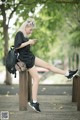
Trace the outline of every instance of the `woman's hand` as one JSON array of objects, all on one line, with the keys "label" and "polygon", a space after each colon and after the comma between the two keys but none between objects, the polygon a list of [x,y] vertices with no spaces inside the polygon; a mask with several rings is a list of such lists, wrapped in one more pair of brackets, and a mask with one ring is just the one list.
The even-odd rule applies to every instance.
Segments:
[{"label": "woman's hand", "polygon": [[30,39],[29,42],[30,45],[34,45],[36,43],[36,39]]}]

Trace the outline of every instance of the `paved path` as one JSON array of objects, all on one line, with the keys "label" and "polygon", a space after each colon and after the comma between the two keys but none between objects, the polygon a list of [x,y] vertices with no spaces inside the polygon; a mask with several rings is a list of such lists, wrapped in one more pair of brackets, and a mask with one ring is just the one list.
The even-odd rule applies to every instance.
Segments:
[{"label": "paved path", "polygon": [[[41,95],[71,95],[72,93],[72,85],[39,85],[39,89],[38,94]],[[11,95],[15,95],[19,93],[19,85],[17,84],[18,85],[13,84],[15,85],[12,85],[8,86],[10,85],[1,84],[0,87],[0,95],[7,95],[5,94]]]},{"label": "paved path", "polygon": [[48,95],[50,96],[46,95],[48,96],[44,95],[45,96],[41,95],[38,96],[38,100],[40,103],[40,107],[42,112],[40,113],[38,113],[34,112],[28,105],[28,110],[26,111],[19,111],[19,102],[18,95],[11,95],[7,96],[3,95],[5,96],[0,96],[0,111],[9,111],[9,120],[80,120],[80,111],[77,111],[76,103],[72,103],[71,100],[72,102],[71,98],[72,99],[71,95]]},{"label": "paved path", "polygon": [[5,86],[7,85],[0,85],[0,114],[3,111],[9,111],[9,119],[7,120],[80,120],[80,111],[77,111],[77,105],[76,103],[72,103],[72,86],[70,85],[40,85],[39,87],[38,96],[38,100],[40,104],[40,108],[42,112],[41,113],[37,113],[34,111],[28,106],[28,107],[27,111],[19,111],[19,98],[18,94],[19,90],[19,86],[17,85]]}]

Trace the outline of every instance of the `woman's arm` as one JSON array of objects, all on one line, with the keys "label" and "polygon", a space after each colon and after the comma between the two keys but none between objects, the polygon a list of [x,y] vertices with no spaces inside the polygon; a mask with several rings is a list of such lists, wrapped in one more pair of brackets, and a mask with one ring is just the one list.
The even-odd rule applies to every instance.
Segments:
[{"label": "woman's arm", "polygon": [[34,45],[36,42],[36,40],[35,39],[31,39],[28,41],[23,43],[17,48],[15,49],[19,49],[24,47],[30,44],[30,45]]}]

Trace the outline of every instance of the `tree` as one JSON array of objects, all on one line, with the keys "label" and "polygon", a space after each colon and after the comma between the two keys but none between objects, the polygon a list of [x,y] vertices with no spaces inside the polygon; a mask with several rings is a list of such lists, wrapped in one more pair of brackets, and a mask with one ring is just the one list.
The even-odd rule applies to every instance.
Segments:
[{"label": "tree", "polygon": [[[29,0],[25,1],[21,0],[16,0],[18,1],[12,0],[1,0],[0,5],[0,14],[1,20],[0,21],[1,25],[0,26],[2,29],[1,33],[0,34],[2,34],[2,36],[4,43],[4,61],[6,58],[6,56],[8,52],[8,50],[9,46],[8,48],[9,42],[9,31],[8,33],[9,25],[10,21],[14,14],[15,12],[19,17],[22,16],[24,20],[27,18],[29,11],[34,11],[34,9],[36,5],[38,2],[39,1],[33,0],[35,1]],[[11,77],[8,71],[6,69],[6,78],[5,83],[7,84],[11,84],[10,81],[11,81]]]},{"label": "tree", "polygon": [[[48,2],[45,4],[44,5],[39,14],[39,17],[37,18],[38,26],[39,29],[35,31],[34,37],[38,38],[39,40],[39,45],[37,42],[37,44],[33,49],[37,55],[43,58],[49,60],[50,58],[51,62],[55,57],[57,58],[61,58],[65,64],[67,60],[68,62],[69,53],[73,52],[73,49],[71,52],[72,46],[80,46],[80,19],[79,21],[80,17],[79,18],[80,14],[79,13],[80,9],[80,4],[78,4],[79,2],[78,3],[74,2],[65,1],[65,2],[59,4],[54,2]],[[38,48],[39,50],[36,49]]]}]

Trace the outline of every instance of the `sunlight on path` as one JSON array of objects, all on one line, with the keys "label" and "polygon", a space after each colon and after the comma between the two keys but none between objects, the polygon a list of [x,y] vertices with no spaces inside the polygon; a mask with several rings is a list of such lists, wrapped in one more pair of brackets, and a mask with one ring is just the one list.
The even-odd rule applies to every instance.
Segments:
[{"label": "sunlight on path", "polygon": [[[71,80],[69,80],[65,77],[61,75],[57,74],[53,75],[50,75],[46,78],[45,79],[40,81],[40,84],[72,84],[72,80],[73,82],[72,78]],[[13,74],[12,76],[12,83],[15,84],[19,84],[19,74],[18,71],[16,76],[17,76],[15,79]],[[0,72],[0,84],[4,84],[5,78],[5,70],[4,72]]]}]

